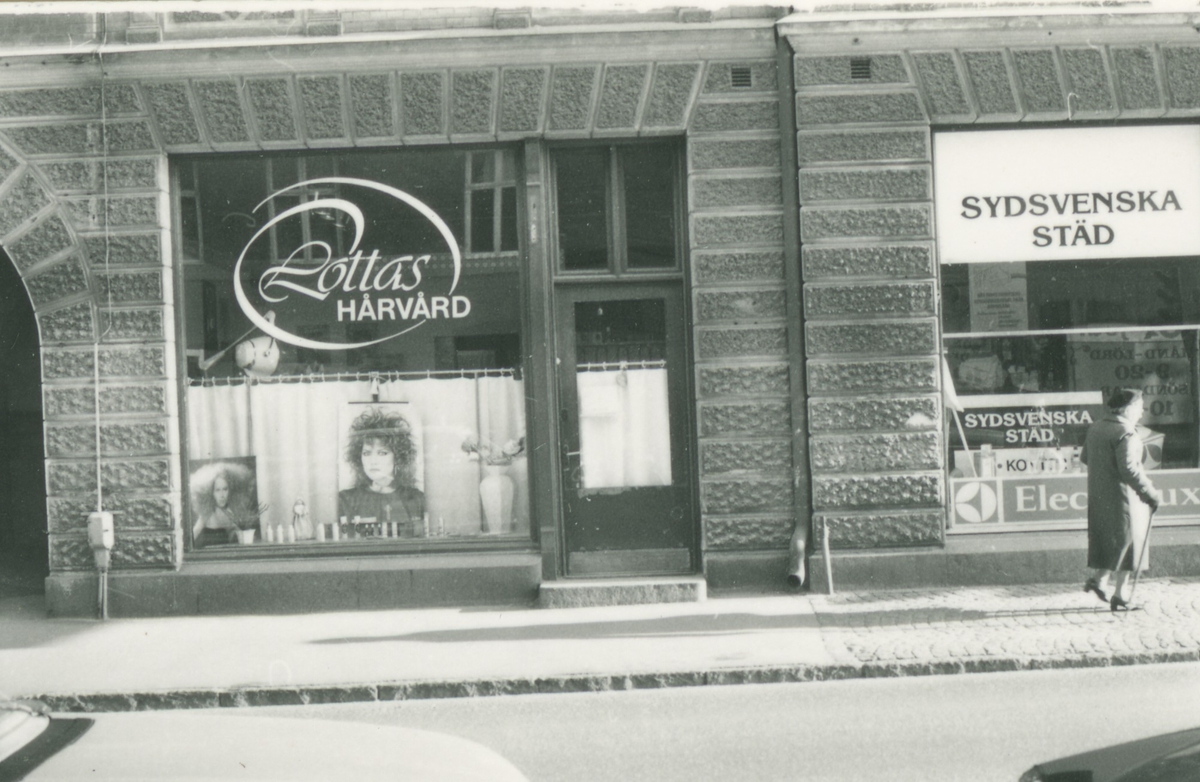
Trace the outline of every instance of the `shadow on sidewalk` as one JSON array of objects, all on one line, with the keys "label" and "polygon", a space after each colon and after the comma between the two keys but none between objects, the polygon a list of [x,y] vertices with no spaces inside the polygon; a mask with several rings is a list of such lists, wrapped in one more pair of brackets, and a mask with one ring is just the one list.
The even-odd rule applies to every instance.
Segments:
[{"label": "shadow on sidewalk", "polygon": [[732,613],[714,615],[669,617],[648,619],[539,624],[505,627],[490,627],[427,631],[392,635],[331,638],[311,641],[315,644],[347,644],[402,641],[436,643],[454,643],[474,641],[510,641],[679,637],[706,637],[786,630],[818,629],[817,619],[810,614],[772,615]]},{"label": "shadow on sidewalk", "polygon": [[94,629],[100,624],[97,620],[74,618],[49,618],[46,611],[44,596],[40,595],[0,598],[0,650],[19,649],[48,645],[67,637]]}]

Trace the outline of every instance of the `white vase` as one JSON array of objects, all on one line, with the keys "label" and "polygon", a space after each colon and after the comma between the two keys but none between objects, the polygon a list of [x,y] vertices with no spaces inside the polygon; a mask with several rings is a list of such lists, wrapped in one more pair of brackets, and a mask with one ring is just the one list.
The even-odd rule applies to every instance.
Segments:
[{"label": "white vase", "polygon": [[483,465],[484,475],[480,482],[479,490],[483,511],[483,533],[488,534],[497,534],[510,531],[512,526],[513,506],[515,487],[512,478],[506,474],[507,465],[488,465]]}]

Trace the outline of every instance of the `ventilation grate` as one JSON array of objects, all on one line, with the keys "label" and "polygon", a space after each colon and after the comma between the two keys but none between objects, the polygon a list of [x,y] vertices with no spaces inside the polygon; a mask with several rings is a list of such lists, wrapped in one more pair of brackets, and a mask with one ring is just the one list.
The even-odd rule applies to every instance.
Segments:
[{"label": "ventilation grate", "polygon": [[867,57],[853,57],[850,61],[850,73],[851,79],[857,81],[866,80],[870,80],[871,76],[871,58]]},{"label": "ventilation grate", "polygon": [[731,86],[735,89],[750,89],[753,85],[752,69],[748,66],[730,66],[730,76]]}]

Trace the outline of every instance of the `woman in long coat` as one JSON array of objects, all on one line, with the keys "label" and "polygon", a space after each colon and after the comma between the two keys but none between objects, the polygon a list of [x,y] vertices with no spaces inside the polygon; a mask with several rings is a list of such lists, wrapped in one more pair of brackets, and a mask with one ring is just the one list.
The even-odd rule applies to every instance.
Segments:
[{"label": "woman in long coat", "polygon": [[1139,564],[1143,571],[1148,565],[1148,557],[1142,552],[1147,544],[1151,513],[1157,509],[1162,495],[1149,480],[1142,466],[1144,446],[1136,428],[1144,410],[1144,401],[1140,389],[1116,389],[1108,401],[1109,413],[1090,427],[1080,459],[1088,466],[1088,567],[1095,569],[1083,588],[1109,603],[1113,611],[1128,607],[1126,587],[1129,575]]}]

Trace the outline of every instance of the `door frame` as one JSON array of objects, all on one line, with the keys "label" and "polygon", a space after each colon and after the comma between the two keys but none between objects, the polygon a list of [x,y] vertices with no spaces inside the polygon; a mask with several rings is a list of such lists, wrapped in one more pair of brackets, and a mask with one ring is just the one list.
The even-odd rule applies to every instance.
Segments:
[{"label": "door frame", "polygon": [[[701,533],[699,495],[698,444],[692,379],[693,371],[690,308],[687,281],[677,276],[671,279],[613,279],[603,282],[593,281],[587,286],[569,283],[556,285],[553,292],[554,307],[553,314],[555,367],[554,382],[555,413],[558,420],[557,471],[550,477],[557,485],[559,499],[557,517],[560,541],[562,572],[567,578],[612,577],[629,577],[629,573],[571,573],[566,506],[571,488],[565,484],[566,457],[570,447],[565,438],[572,425],[563,419],[570,415],[568,406],[577,404],[577,396],[564,392],[562,373],[571,369],[564,365],[575,358],[573,315],[570,311],[576,303],[648,299],[662,299],[665,303],[668,373],[668,401],[680,405],[670,429],[673,439],[671,445],[672,484],[676,486],[675,471],[680,470],[687,485],[679,490],[685,492],[690,520],[687,525],[689,567],[682,572],[693,575],[702,571],[700,539]],[[681,571],[665,570],[652,575],[675,575]],[[574,435],[578,437],[577,408]],[[653,549],[629,549],[629,551],[649,551]],[[672,367],[672,358],[679,366]]]},{"label": "door frame", "polygon": [[528,139],[524,142],[523,197],[519,198],[524,257],[527,265],[527,411],[532,519],[542,562],[542,581],[565,579],[567,553],[562,509],[559,411],[560,403],[557,378],[556,305],[557,290],[579,285],[596,286],[676,282],[682,291],[686,411],[693,532],[692,562],[696,573],[704,572],[700,494],[699,449],[695,387],[695,352],[688,221],[686,137],[673,138],[679,145],[677,176],[677,215],[679,264],[677,269],[624,272],[618,275],[561,272],[558,268],[556,201],[551,151],[559,147],[586,144],[636,144],[639,139],[586,139],[550,142],[542,138]]}]

